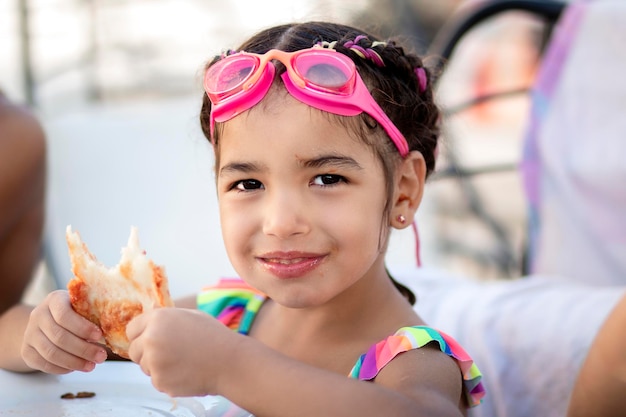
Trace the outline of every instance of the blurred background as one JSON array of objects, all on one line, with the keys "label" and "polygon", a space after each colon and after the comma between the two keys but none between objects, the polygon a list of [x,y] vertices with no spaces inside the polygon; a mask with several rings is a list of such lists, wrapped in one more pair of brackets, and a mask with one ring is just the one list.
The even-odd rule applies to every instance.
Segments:
[{"label": "blurred background", "polygon": [[[437,59],[436,42],[457,13],[475,2],[458,0],[323,0],[259,1],[248,0],[3,0],[0,5],[0,87],[10,98],[33,108],[44,124],[49,144],[45,262],[34,287],[41,292],[64,285],[71,275],[64,237],[66,226],[71,225],[103,263],[111,267],[117,262],[131,225],[138,226],[142,245],[155,262],[166,266],[174,296],[191,293],[225,275],[234,275],[222,246],[215,199],[212,155],[208,144],[201,134],[197,120],[202,96],[201,75],[204,62],[225,49],[232,48],[261,28],[284,22],[325,19],[353,24],[385,37],[395,37],[418,52]],[[484,22],[461,41],[437,81],[437,94],[445,115],[439,167],[427,186],[425,199],[417,217],[423,264],[481,280],[513,279],[522,276],[526,239],[526,206],[517,169],[528,112],[528,95],[546,35],[546,27],[543,21],[522,12],[510,12]],[[397,264],[415,264],[415,238],[410,228],[393,235],[387,262]]]}]

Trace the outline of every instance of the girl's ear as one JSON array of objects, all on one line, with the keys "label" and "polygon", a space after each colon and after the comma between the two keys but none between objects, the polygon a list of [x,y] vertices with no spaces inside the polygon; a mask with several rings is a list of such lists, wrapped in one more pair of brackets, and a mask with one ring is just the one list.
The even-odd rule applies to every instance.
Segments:
[{"label": "girl's ear", "polygon": [[394,228],[401,229],[411,224],[422,198],[426,174],[426,163],[421,153],[417,151],[412,151],[406,156],[398,167],[396,173],[396,178],[391,210],[390,215],[390,223]]}]

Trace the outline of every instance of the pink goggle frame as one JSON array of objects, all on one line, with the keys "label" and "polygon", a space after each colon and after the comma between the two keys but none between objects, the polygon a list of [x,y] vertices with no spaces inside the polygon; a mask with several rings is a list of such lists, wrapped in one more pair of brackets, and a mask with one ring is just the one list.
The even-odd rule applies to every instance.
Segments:
[{"label": "pink goggle frame", "polygon": [[243,52],[239,52],[225,57],[208,68],[204,78],[204,88],[212,104],[210,119],[211,136],[213,136],[215,122],[224,122],[251,108],[261,101],[271,87],[276,69],[270,60],[276,59],[285,65],[286,71],[281,77],[287,90],[293,97],[310,106],[326,112],[344,116],[354,116],[364,112],[374,118],[384,129],[403,157],[408,154],[409,148],[406,139],[372,97],[356,69],[354,62],[348,57],[331,49],[315,47],[290,53],[274,49],[262,55]]}]

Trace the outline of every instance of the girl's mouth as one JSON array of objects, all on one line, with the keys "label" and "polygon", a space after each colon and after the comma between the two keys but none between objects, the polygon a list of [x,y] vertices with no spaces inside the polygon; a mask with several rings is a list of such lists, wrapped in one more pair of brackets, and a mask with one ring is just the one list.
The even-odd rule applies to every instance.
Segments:
[{"label": "girl's mouth", "polygon": [[270,253],[257,258],[261,265],[269,272],[275,276],[282,279],[286,279],[302,277],[313,270],[325,259],[326,255],[314,254],[307,254],[290,252],[284,253]]}]

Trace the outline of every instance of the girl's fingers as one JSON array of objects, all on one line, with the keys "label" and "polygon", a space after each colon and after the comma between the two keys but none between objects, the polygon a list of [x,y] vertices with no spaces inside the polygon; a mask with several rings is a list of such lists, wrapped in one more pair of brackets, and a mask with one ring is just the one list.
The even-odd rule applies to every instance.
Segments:
[{"label": "girl's fingers", "polygon": [[[31,336],[29,345],[24,345],[22,352],[24,360],[31,368],[40,370],[47,373],[62,374],[75,370],[86,371],[90,371],[94,369],[95,365],[94,361],[87,360],[77,356],[64,350],[47,338],[43,332],[39,332]],[[107,353],[102,351],[105,358]]]},{"label": "girl's fingers", "polygon": [[58,366],[47,361],[42,357],[36,349],[31,346],[25,346],[22,351],[22,356],[25,362],[30,368],[44,372],[52,374],[66,374],[74,370]]},{"label": "girl's fingers", "polygon": [[130,346],[128,351],[130,359],[134,362],[140,365],[141,368],[144,373],[149,376],[150,374],[148,370],[143,368],[145,364],[142,363],[143,347],[138,339],[145,329],[147,321],[147,314],[140,314],[131,320],[127,325],[126,330],[126,334],[130,342]]},{"label": "girl's fingers", "polygon": [[22,355],[28,366],[50,373],[66,373],[73,370],[91,371],[96,363],[100,363],[106,360],[107,354],[103,347],[89,341],[90,340],[99,340],[103,335],[96,325],[76,313],[71,307],[67,292],[61,291],[55,291],[48,296],[44,302],[33,310],[25,332],[22,350]]},{"label": "girl's fingers", "polygon": [[55,323],[48,327],[42,328],[43,334],[51,344],[55,347],[54,351],[61,350],[79,358],[92,362],[96,362],[100,363],[106,359],[107,355],[106,351],[100,346],[85,340],[68,331]]},{"label": "girl's fingers", "polygon": [[74,311],[71,306],[67,292],[63,291],[50,298],[49,303],[49,310],[55,323],[62,323],[66,329],[70,329],[77,336],[85,340],[96,342],[100,341],[103,335],[101,331],[97,326]]},{"label": "girl's fingers", "polygon": [[131,342],[139,336],[144,330],[146,326],[149,314],[140,314],[132,319],[127,325],[126,330],[126,334]]}]

